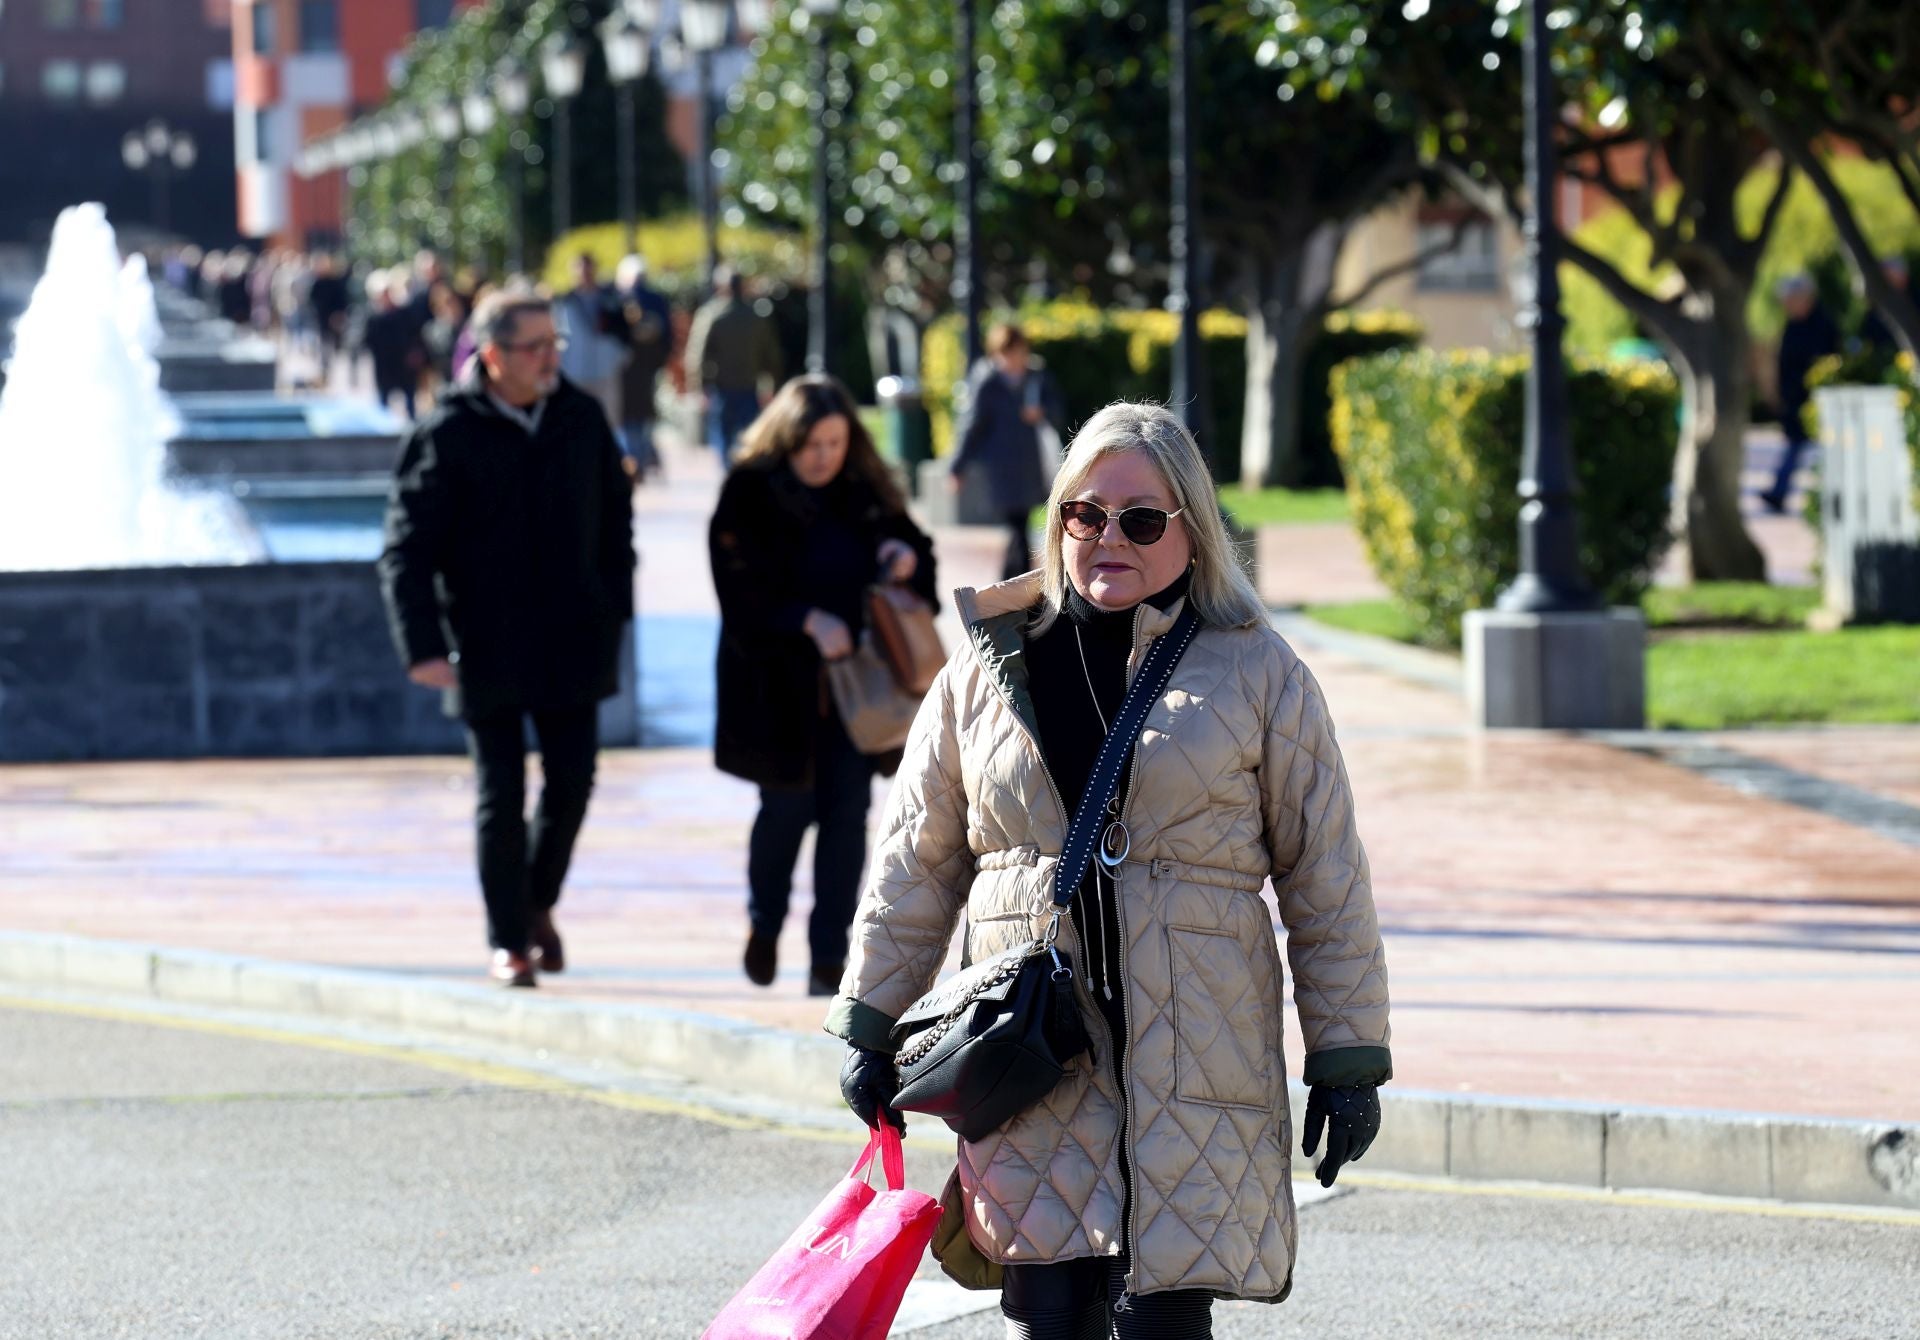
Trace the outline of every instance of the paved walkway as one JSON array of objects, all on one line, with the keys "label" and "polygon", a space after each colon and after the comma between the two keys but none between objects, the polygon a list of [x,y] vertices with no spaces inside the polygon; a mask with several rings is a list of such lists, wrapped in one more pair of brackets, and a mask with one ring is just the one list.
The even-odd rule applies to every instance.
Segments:
[{"label": "paved walkway", "polygon": [[[1396,1083],[1440,1091],[1827,1116],[1920,1120],[1920,730],[1845,729],[1604,740],[1470,734],[1459,695],[1389,674],[1348,651],[1301,646],[1331,698],[1355,787],[1394,979]],[[471,774],[462,758],[17,766],[0,769],[0,929],[52,931],[473,980],[485,953],[470,863]],[[651,735],[666,747],[609,753],[560,920],[575,968],[542,984],[552,993],[693,1008],[795,1029],[817,1029],[823,1004],[803,997],[804,924],[789,924],[781,980],[768,992],[748,987],[736,964],[744,929],[744,836],[755,806],[753,789],[715,773],[699,741],[707,720],[714,609],[703,550],[704,521],[718,474],[708,458],[682,449],[669,457],[669,484],[639,493],[643,683]],[[954,530],[937,537],[946,580],[979,582],[996,569],[997,533]],[[1793,785],[1753,786],[1728,755]],[[804,859],[796,904],[806,907]]]}]

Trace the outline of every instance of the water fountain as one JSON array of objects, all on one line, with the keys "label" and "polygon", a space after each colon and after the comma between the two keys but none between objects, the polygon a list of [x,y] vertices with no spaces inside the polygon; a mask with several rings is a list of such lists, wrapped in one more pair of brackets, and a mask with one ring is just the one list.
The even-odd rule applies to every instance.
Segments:
[{"label": "water fountain", "polygon": [[[379,548],[380,475],[343,478],[309,416],[325,406],[254,395],[194,408],[197,397],[168,398],[154,354],[165,350],[143,262],[120,260],[111,227],[98,205],[68,209],[57,224],[44,273],[17,328],[8,379],[0,395],[0,761],[235,755],[278,756],[357,755],[458,750],[462,736],[440,713],[438,696],[410,686],[395,662],[373,563]],[[261,451],[212,472],[227,488],[182,483],[191,461],[168,461],[169,436],[223,418],[229,423],[278,421],[267,435],[227,434],[224,451],[250,440]],[[624,692],[603,710],[602,735],[608,743],[634,743],[638,732],[631,655],[623,669]],[[389,469],[395,432],[384,424],[357,435],[378,441],[377,471]],[[258,478],[261,452],[278,452],[286,478]]]}]

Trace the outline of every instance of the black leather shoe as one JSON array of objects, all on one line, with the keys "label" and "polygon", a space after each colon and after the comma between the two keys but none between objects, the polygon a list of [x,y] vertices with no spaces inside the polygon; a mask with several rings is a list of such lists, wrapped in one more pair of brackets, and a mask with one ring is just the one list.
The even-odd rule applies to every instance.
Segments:
[{"label": "black leather shoe", "polygon": [[502,949],[494,951],[489,970],[489,977],[497,984],[508,987],[531,988],[537,985],[533,966],[527,955]]},{"label": "black leather shoe", "polygon": [[565,967],[564,949],[554,924],[551,909],[541,909],[534,912],[532,918],[532,937],[534,958],[539,971],[547,973],[561,973]]},{"label": "black leather shoe", "polygon": [[748,979],[757,986],[766,987],[773,985],[777,971],[777,938],[757,932],[750,933],[743,958],[743,966]]},{"label": "black leather shoe", "polygon": [[816,965],[810,970],[808,992],[809,997],[831,997],[838,994],[839,986],[844,970],[844,964],[831,964],[827,965]]}]

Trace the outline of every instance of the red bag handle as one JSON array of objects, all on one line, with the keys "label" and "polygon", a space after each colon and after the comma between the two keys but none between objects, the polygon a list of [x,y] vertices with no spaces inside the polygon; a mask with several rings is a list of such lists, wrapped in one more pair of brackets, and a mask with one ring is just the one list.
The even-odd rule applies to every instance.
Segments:
[{"label": "red bag handle", "polygon": [[883,1119],[871,1133],[868,1144],[849,1171],[848,1178],[869,1176],[876,1149],[880,1153],[887,1189],[896,1191],[905,1189],[904,1152],[900,1133],[889,1123]]}]

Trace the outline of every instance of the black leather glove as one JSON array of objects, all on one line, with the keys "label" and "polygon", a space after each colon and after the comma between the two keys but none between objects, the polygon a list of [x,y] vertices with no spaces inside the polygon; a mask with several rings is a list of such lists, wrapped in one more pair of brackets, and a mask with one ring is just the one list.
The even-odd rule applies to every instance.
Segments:
[{"label": "black leather glove", "polygon": [[1317,1175],[1322,1187],[1331,1187],[1344,1163],[1359,1160],[1370,1146],[1379,1131],[1381,1118],[1376,1085],[1341,1087],[1314,1085],[1309,1092],[1304,1125],[1303,1154],[1311,1156],[1319,1145],[1323,1127],[1327,1135],[1326,1151],[1317,1169]]},{"label": "black leather glove", "polygon": [[900,1085],[892,1055],[854,1046],[849,1051],[840,1075],[841,1092],[850,1109],[870,1128],[876,1128],[881,1115],[899,1131],[904,1132],[906,1123],[901,1113],[889,1106]]}]

